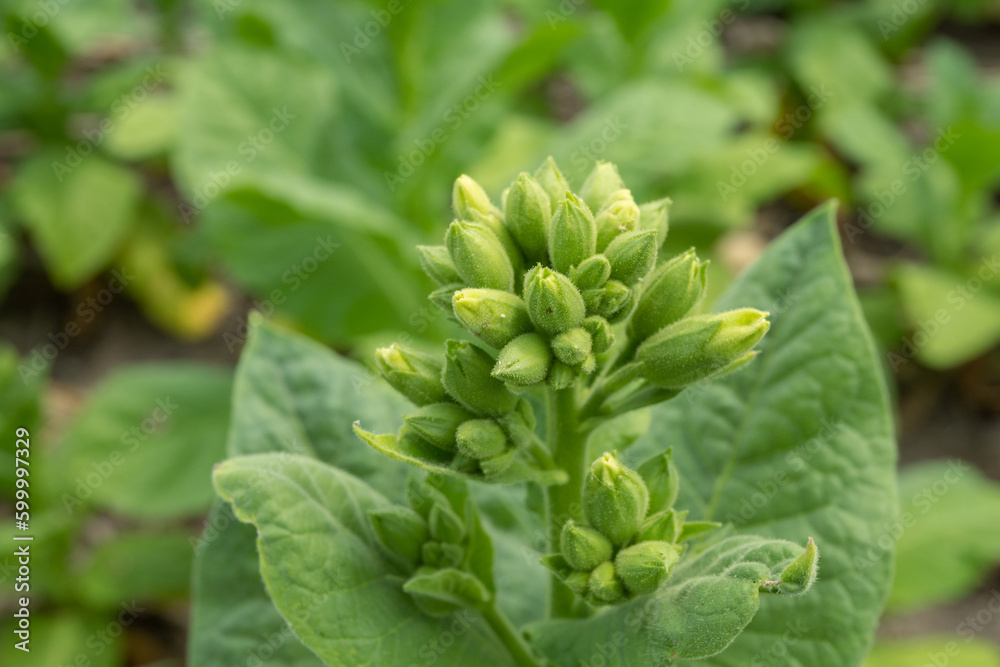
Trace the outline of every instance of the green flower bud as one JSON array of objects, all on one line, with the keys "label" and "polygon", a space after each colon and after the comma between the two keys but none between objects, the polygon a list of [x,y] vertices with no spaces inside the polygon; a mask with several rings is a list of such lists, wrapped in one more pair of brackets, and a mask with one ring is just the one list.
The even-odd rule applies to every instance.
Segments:
[{"label": "green flower bud", "polygon": [[545,267],[536,267],[525,275],[524,299],[527,304],[530,318],[536,328],[550,335],[578,326],[582,322],[586,310],[583,297],[567,276]]},{"label": "green flower bud", "polygon": [[639,595],[651,593],[667,580],[679,557],[678,549],[671,544],[663,541],[650,541],[636,544],[621,550],[615,558],[615,570],[630,594]]},{"label": "green flower bud", "polygon": [[640,374],[652,384],[667,388],[680,388],[692,383],[728,372],[747,363],[756,354],[751,350],[767,331],[770,325],[766,319],[767,313],[752,308],[744,308],[723,313],[685,318],[661,330],[649,338],[638,348],[635,359],[642,364]]},{"label": "green flower bud", "polygon": [[379,348],[375,354],[376,365],[380,373],[391,386],[416,405],[421,406],[448,400],[441,378],[443,363],[439,357],[396,344],[384,348]]},{"label": "green flower bud", "polygon": [[493,205],[484,189],[473,178],[463,174],[454,182],[452,197],[452,204],[455,215],[459,220],[475,221],[490,218],[501,219],[500,211]]},{"label": "green flower bud", "polygon": [[583,374],[585,375],[593,373],[596,369],[597,364],[595,354],[590,354],[581,362],[573,367],[578,374]]},{"label": "green flower bud", "polygon": [[456,292],[466,287],[462,282],[457,283],[451,283],[438,288],[434,290],[428,295],[428,299],[436,306],[447,312],[449,315],[453,315],[453,297]]},{"label": "green flower bud", "polygon": [[446,343],[445,363],[441,378],[445,389],[453,399],[476,413],[491,416],[501,416],[515,409],[518,399],[504,387],[503,382],[490,376],[495,362],[488,353],[469,342],[450,340]]},{"label": "green flower bud", "polygon": [[420,256],[420,264],[425,273],[440,286],[461,282],[461,279],[453,263],[446,247],[442,245],[434,246],[418,245],[417,250]]},{"label": "green flower bud", "polygon": [[494,348],[501,349],[516,337],[531,330],[532,326],[525,303],[517,295],[507,292],[493,289],[467,288],[453,293],[453,310],[458,321],[472,333]]},{"label": "green flower bud", "polygon": [[643,522],[635,538],[635,542],[658,541],[676,542],[680,534],[683,522],[683,518],[688,512],[675,512],[671,510],[664,510],[650,515]]},{"label": "green flower bud", "polygon": [[540,335],[536,333],[528,333],[520,336],[509,343],[501,350],[497,362],[492,371],[493,377],[517,386],[526,387],[543,381],[547,376],[552,360],[552,353],[546,340]]},{"label": "green flower bud", "polygon": [[457,429],[464,421],[474,418],[473,414],[461,406],[450,402],[442,402],[427,405],[408,415],[404,416],[404,422],[409,425],[412,430],[429,443],[445,451],[455,451]]},{"label": "green flower bud", "polygon": [[465,536],[464,522],[448,505],[436,504],[431,508],[428,518],[430,536],[435,540],[442,543],[457,544],[461,542]]},{"label": "green flower bud", "polygon": [[650,271],[655,264],[657,253],[656,235],[654,231],[647,230],[622,233],[613,239],[606,249],[605,254],[610,262],[612,269],[611,277],[627,285],[631,285],[642,280]]},{"label": "green flower bud", "polygon": [[592,315],[585,318],[580,326],[590,334],[592,341],[592,352],[598,354],[605,352],[614,344],[615,337],[607,320],[600,316]]},{"label": "green flower bud", "polygon": [[634,303],[634,296],[630,288],[617,280],[610,280],[601,288],[583,290],[582,296],[584,300],[587,313],[601,316],[610,321],[616,318],[622,311],[626,311],[630,303]]},{"label": "green flower bud", "polygon": [[654,229],[657,233],[657,239],[658,247],[662,245],[666,239],[668,232],[668,215],[669,207],[672,202],[669,198],[665,198],[645,203],[639,206],[639,228],[646,230]]},{"label": "green flower bud", "polygon": [[588,592],[592,599],[599,603],[614,603],[623,597],[624,591],[621,580],[617,577],[614,564],[608,560],[597,566],[591,573],[588,582]]},{"label": "green flower bud", "polygon": [[516,449],[510,448],[504,452],[488,459],[483,459],[479,461],[481,471],[486,478],[490,478],[505,472],[513,463],[516,453]]},{"label": "green flower bud", "polygon": [[431,542],[425,542],[421,549],[421,554],[422,562],[426,565],[435,568],[441,568],[456,567],[460,565],[464,559],[465,554],[464,549],[460,545],[449,543]]},{"label": "green flower bud", "polygon": [[693,249],[671,259],[653,270],[644,282],[629,328],[631,337],[637,340],[644,340],[660,329],[679,320],[689,313],[700,301],[705,293],[707,276],[706,269],[708,262],[700,262]]},{"label": "green flower bud", "polygon": [[546,255],[550,222],[553,208],[547,194],[540,184],[527,173],[521,173],[506,194],[504,205],[506,225],[517,244],[531,261],[542,261]]},{"label": "green flower bud", "polygon": [[567,274],[572,267],[578,265],[596,252],[596,230],[594,218],[584,203],[572,194],[568,194],[564,200],[558,205],[551,221],[548,243],[549,256],[553,267],[562,273]]},{"label": "green flower bud", "polygon": [[548,157],[534,174],[534,178],[548,195],[552,212],[554,213],[559,203],[563,201],[570,190],[569,184],[561,173],[552,157]]},{"label": "green flower bud", "polygon": [[374,509],[368,511],[372,527],[381,545],[390,553],[400,556],[412,566],[420,561],[422,545],[427,541],[429,534],[427,523],[420,515],[411,509],[403,507],[393,507],[384,509]]},{"label": "green flower bud", "polygon": [[624,543],[637,532],[645,517],[649,506],[649,493],[640,475],[620,462],[613,453],[606,453],[593,462],[586,480],[583,497],[584,514],[590,524],[616,544]]},{"label": "green flower bud", "polygon": [[572,282],[581,290],[602,287],[611,275],[611,265],[607,257],[602,254],[598,254],[590,257],[571,269],[569,276]]},{"label": "green flower bud", "polygon": [[564,389],[572,385],[576,378],[576,374],[572,367],[559,360],[555,360],[551,367],[547,380],[550,386],[557,390]]},{"label": "green flower bud", "polygon": [[591,528],[577,524],[572,519],[564,524],[560,538],[560,549],[563,556],[573,569],[590,571],[603,562],[611,559],[613,550],[611,542],[599,532]]},{"label": "green flower bud", "polygon": [[472,222],[454,221],[446,232],[446,246],[457,271],[465,283],[473,287],[478,287],[512,291],[514,280],[514,270],[511,260],[499,239],[486,225]]},{"label": "green flower bud", "polygon": [[584,596],[587,592],[590,576],[590,571],[574,571],[564,579],[564,583],[579,596]]},{"label": "green flower bud", "polygon": [[638,228],[640,212],[629,190],[622,189],[614,193],[604,208],[595,218],[595,224],[597,231],[597,252],[603,252],[612,240],[623,233],[634,231]]},{"label": "green flower bud", "polygon": [[639,467],[638,471],[645,482],[650,495],[650,509],[655,512],[672,508],[678,496],[680,483],[678,470],[672,459],[672,448],[665,452],[649,459]]},{"label": "green flower bud", "polygon": [[457,445],[460,452],[465,455],[478,460],[487,459],[497,456],[504,452],[508,443],[507,436],[499,425],[493,419],[474,419],[465,422],[459,427],[456,436]]},{"label": "green flower bud", "polygon": [[557,334],[551,341],[551,347],[556,358],[565,363],[572,366],[582,363],[590,355],[592,348],[592,339],[585,329],[577,327]]},{"label": "green flower bud", "polygon": [[796,596],[807,592],[815,582],[818,574],[818,564],[819,556],[818,549],[810,536],[806,550],[783,570],[780,578],[779,591],[785,594]]},{"label": "green flower bud", "polygon": [[625,185],[618,172],[617,166],[612,163],[604,161],[597,161],[580,190],[581,197],[591,209],[596,212],[604,208],[607,202],[616,191],[624,189]]}]

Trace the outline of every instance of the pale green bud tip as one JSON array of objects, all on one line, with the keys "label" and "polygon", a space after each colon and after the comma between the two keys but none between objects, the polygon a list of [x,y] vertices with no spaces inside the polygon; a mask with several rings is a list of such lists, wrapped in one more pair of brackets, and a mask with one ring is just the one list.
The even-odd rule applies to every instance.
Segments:
[{"label": "pale green bud tip", "polygon": [[474,419],[463,423],[457,430],[456,438],[459,451],[464,454],[477,460],[488,459],[495,457],[503,453],[507,446],[507,437],[499,425],[491,419]]},{"label": "pale green bud tip", "polygon": [[567,181],[560,171],[553,158],[550,155],[542,164],[534,174],[535,179],[548,195],[552,210],[555,211],[557,206],[566,196],[571,191]]},{"label": "pale green bud tip", "polygon": [[380,373],[390,385],[415,404],[420,406],[447,400],[447,395],[441,382],[442,360],[435,356],[393,343],[390,347],[376,349],[375,355],[376,365]]},{"label": "pale green bud tip", "polygon": [[642,229],[651,229],[657,232],[658,245],[662,245],[667,237],[669,224],[669,208],[672,202],[669,198],[664,198],[657,200],[645,203],[639,206],[640,217],[639,218],[639,227]]},{"label": "pale green bud tip", "polygon": [[649,493],[640,475],[635,471],[623,465],[613,453],[606,453],[593,462],[586,482],[583,496],[584,512],[589,523],[616,544],[622,544],[638,531],[647,513],[649,505]]},{"label": "pale green bud tip", "polygon": [[580,289],[591,289],[601,287],[611,277],[611,264],[607,257],[602,254],[597,254],[590,257],[571,269],[569,276],[573,283]]},{"label": "pale green bud tip", "polygon": [[580,193],[582,198],[593,211],[600,211],[615,192],[624,188],[625,184],[620,177],[617,166],[612,163],[604,161],[597,161],[581,188]]},{"label": "pale green bud tip", "polygon": [[473,287],[491,288],[506,291],[513,291],[514,271],[510,258],[500,240],[487,226],[478,223],[462,221],[455,221],[449,227],[446,234],[445,243],[453,263],[463,282]]},{"label": "pale green bud tip", "polygon": [[615,560],[616,572],[630,594],[639,595],[651,593],[666,581],[679,557],[678,551],[673,545],[663,541],[647,541],[633,545],[620,551]]},{"label": "pale green bud tip", "polygon": [[766,319],[770,313],[750,308],[743,308],[720,314],[723,324],[712,337],[706,347],[707,351],[718,355],[741,356],[755,346],[770,328],[770,322]]},{"label": "pale green bud tip", "polygon": [[602,562],[610,560],[613,552],[613,547],[610,541],[603,535],[594,529],[580,525],[570,519],[564,525],[560,539],[560,549],[565,559],[573,569],[590,571]]},{"label": "pale green bud tip", "polygon": [[592,348],[592,341],[589,333],[583,328],[578,327],[561,332],[551,340],[552,351],[559,360],[572,366],[582,363],[590,355]]},{"label": "pale green bud tip", "polygon": [[541,335],[534,333],[526,333],[513,340],[502,349],[492,372],[494,377],[517,386],[529,386],[543,381],[547,376],[552,360],[552,355],[548,343]]},{"label": "pale green bud tip", "polygon": [[629,190],[622,190],[615,192],[607,201],[603,210],[596,216],[595,223],[597,230],[597,250],[602,253],[614,238],[623,233],[634,231],[638,228],[640,212]]},{"label": "pale green bud tip", "polygon": [[781,593],[792,595],[800,595],[808,591],[817,580],[819,555],[818,550],[811,536],[803,553],[785,568],[782,572],[778,588]]},{"label": "pale green bud tip", "polygon": [[649,272],[655,264],[658,246],[655,232],[650,230],[622,233],[609,244],[605,252],[611,264],[612,270],[611,277],[627,285],[631,285],[642,280]]},{"label": "pale green bud tip", "polygon": [[458,321],[472,333],[494,348],[500,349],[518,336],[531,330],[531,323],[526,306],[520,298],[512,293],[493,289],[469,288],[454,292],[453,298],[453,310]]},{"label": "pale green bud tip", "polygon": [[703,297],[706,287],[706,269],[708,262],[700,262],[693,249],[671,259],[653,270],[646,280],[630,324],[631,335],[638,340],[643,340],[662,328],[679,320],[690,312]]},{"label": "pale green bud tip", "polygon": [[458,273],[445,246],[436,246],[418,245],[417,247],[422,268],[427,275],[440,286],[461,282],[461,278]]},{"label": "pale green bud tip", "polygon": [[622,582],[617,576],[614,564],[609,561],[605,561],[592,570],[588,583],[588,589],[590,596],[598,603],[612,603],[622,598],[624,594]]},{"label": "pale green bud tip", "polygon": [[479,217],[499,216],[499,212],[490,200],[484,189],[473,178],[463,174],[455,181],[453,189],[453,207],[456,217],[465,220],[474,220]]},{"label": "pale green bud tip", "polygon": [[552,211],[552,206],[548,195],[539,183],[527,173],[522,173],[507,193],[504,204],[506,225],[518,245],[530,259],[535,261],[543,259],[547,250],[547,242]]},{"label": "pale green bud tip", "polygon": [[525,275],[525,285],[524,294],[531,320],[537,329],[549,334],[554,334],[578,326],[583,320],[586,310],[583,297],[567,276],[546,267],[536,268]]},{"label": "pale green bud tip", "polygon": [[586,204],[572,194],[568,194],[564,200],[558,205],[551,221],[548,243],[549,256],[554,268],[563,273],[568,273],[572,267],[579,264],[596,252],[596,228],[594,219]]},{"label": "pale green bud tip", "polygon": [[679,473],[672,459],[672,449],[668,449],[665,453],[653,457],[642,464],[639,468],[639,472],[645,482],[650,493],[650,509],[655,512],[671,509],[678,496],[680,484]]}]

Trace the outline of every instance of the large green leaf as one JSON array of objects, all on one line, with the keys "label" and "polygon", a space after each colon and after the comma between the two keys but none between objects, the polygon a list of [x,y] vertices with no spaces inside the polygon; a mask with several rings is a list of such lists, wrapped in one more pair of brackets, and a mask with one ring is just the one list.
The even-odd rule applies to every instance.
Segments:
[{"label": "large green leaf", "polygon": [[[311,458],[287,454],[264,454],[227,460],[215,470],[215,485],[221,496],[232,504],[238,519],[256,525],[262,576],[273,601],[299,638],[329,665],[346,667],[367,664],[389,667],[409,665],[417,652],[439,645],[445,632],[454,637],[454,643],[436,657],[435,665],[513,665],[498,640],[472,614],[458,614],[441,619],[423,615],[403,589],[404,575],[385,561],[373,547],[374,539],[367,511],[392,506],[388,500],[355,477]],[[460,635],[454,629],[457,621],[468,626]]]},{"label": "large green leaf", "polygon": [[911,667],[937,664],[952,667],[1000,667],[1000,652],[992,642],[984,639],[977,639],[969,632],[961,634],[961,640],[953,636],[931,637],[923,636],[910,639],[886,641],[879,641],[864,662],[862,667]]},{"label": "large green leaf", "polygon": [[867,649],[889,587],[892,559],[891,536],[883,549],[876,546],[897,513],[894,437],[880,365],[857,303],[839,247],[831,204],[814,211],[771,245],[754,266],[720,299],[717,310],[747,305],[771,311],[772,327],[762,344],[760,357],[740,372],[696,388],[653,410],[652,426],[644,439],[628,452],[635,461],[671,446],[683,480],[677,507],[691,510],[691,519],[734,523],[739,531],[801,542],[813,536],[823,555],[818,584],[803,597],[766,599],[753,622],[729,649],[703,664],[744,667],[755,656],[766,656],[790,624],[800,620],[805,629],[782,660],[818,667],[844,667],[857,664]]}]

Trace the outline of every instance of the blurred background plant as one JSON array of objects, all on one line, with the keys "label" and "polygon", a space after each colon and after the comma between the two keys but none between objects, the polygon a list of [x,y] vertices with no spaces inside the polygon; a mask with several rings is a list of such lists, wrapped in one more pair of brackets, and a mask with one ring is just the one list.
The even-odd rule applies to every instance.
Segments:
[{"label": "blurred background plant", "polygon": [[[985,478],[1000,478],[1000,55],[1000,5],[994,0],[800,0],[508,1],[404,0],[278,2],[261,0],[3,0],[5,36],[0,61],[0,333],[9,342],[0,359],[0,423],[33,428],[33,520],[44,562],[36,562],[38,614],[54,637],[50,664],[68,663],[81,652],[108,665],[182,659],[191,550],[211,498],[210,464],[223,457],[232,369],[244,340],[249,308],[363,361],[388,340],[431,344],[458,330],[423,297],[431,289],[411,247],[438,239],[448,221],[452,180],[468,172],[498,199],[502,185],[551,154],[577,185],[596,159],[615,161],[639,201],[671,196],[670,251],[696,246],[712,260],[710,286],[719,291],[798,215],[831,196],[840,198],[844,249],[897,391],[906,507],[916,522],[886,533],[901,540],[897,585],[872,665],[914,665],[952,641],[961,649],[949,664],[1000,665],[1000,624],[991,619],[968,645],[958,625],[987,605],[1000,585],[996,486]],[[963,459],[978,466],[934,496],[945,469],[907,464],[936,458]],[[12,444],[4,438],[1,479],[10,482]],[[121,604],[133,601],[143,610],[123,619]],[[914,499],[929,485],[935,502]]]}]

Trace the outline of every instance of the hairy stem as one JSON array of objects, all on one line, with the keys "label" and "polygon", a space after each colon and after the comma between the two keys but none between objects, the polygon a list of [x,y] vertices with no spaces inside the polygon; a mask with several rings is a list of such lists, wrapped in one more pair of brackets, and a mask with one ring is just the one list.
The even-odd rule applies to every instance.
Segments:
[{"label": "hairy stem", "polygon": [[503,612],[494,604],[482,608],[482,615],[500,640],[508,650],[515,663],[518,667],[540,667],[541,663],[535,658],[529,646],[521,634]]},{"label": "hairy stem", "polygon": [[[582,519],[581,501],[586,462],[586,434],[579,431],[579,415],[576,399],[575,386],[560,390],[549,389],[547,396],[547,423],[549,447],[557,467],[564,470],[568,476],[567,484],[548,486],[549,539],[552,552],[556,552],[562,527],[568,519]],[[574,602],[574,593],[553,575],[550,584],[550,616],[555,618],[571,616]]]}]

